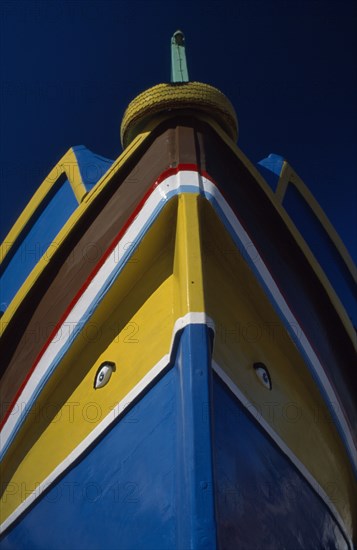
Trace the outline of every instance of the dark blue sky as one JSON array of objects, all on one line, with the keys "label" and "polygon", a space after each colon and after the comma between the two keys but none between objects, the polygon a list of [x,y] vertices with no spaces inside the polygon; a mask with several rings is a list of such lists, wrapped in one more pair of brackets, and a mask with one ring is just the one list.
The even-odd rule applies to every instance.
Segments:
[{"label": "dark blue sky", "polygon": [[352,253],[356,258],[357,148],[357,2],[308,0],[264,1],[249,0],[232,2],[209,0],[203,2],[143,1],[62,1],[2,0],[1,8],[1,238],[5,235],[48,172],[70,146],[83,144],[98,154],[115,159],[121,151],[119,133],[121,117],[129,101],[141,91],[157,83],[170,80],[170,36],[179,27],[185,32],[190,79],[211,83],[221,89],[231,100],[237,111],[240,127],[239,146],[254,163],[272,152],[285,156],[317,197]]}]

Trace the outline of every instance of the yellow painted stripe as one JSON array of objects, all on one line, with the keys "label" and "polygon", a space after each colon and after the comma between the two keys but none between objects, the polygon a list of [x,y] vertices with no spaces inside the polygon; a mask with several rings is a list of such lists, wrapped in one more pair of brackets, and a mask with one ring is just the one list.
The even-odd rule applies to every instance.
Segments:
[{"label": "yellow painted stripe", "polygon": [[51,191],[61,175],[65,173],[79,204],[86,193],[85,185],[82,180],[75,152],[71,147],[51,171],[34,195],[6,237],[0,249],[0,261],[2,262],[10,251],[12,247],[20,236],[26,226]]},{"label": "yellow painted stripe", "polygon": [[[56,242],[56,247],[50,246],[44,254],[18,291],[6,310],[0,321],[0,334],[1,336],[22,302],[36,282],[45,268],[48,267],[55,253],[67,237],[75,228],[81,217],[104,188],[106,187],[113,177],[142,144],[149,135],[150,130],[135,139],[132,143],[113,164],[107,172],[84,198],[67,222],[55,238]],[[14,227],[10,232],[3,245],[2,254],[7,254],[10,248],[5,244],[14,242],[28,221],[51,188],[54,183],[49,176],[44,183],[36,193]],[[57,167],[55,167],[52,174],[55,174]],[[78,183],[75,177],[74,181]]]},{"label": "yellow painted stripe", "polygon": [[[237,157],[247,168],[274,206],[307,259],[328,295],[354,345],[357,349],[356,335],[350,319],[327,277],[305,241],[276,196],[255,167],[236,145],[209,116],[200,113],[195,116],[210,125]],[[138,135],[107,172],[88,194],[84,196],[83,201],[76,210],[56,238],[56,243],[60,245],[68,235],[75,227],[84,212],[115,174],[135,152],[149,136],[151,132],[170,116],[162,115],[150,120],[142,133]],[[3,333],[20,304],[44,269],[48,264],[54,253],[55,248],[50,246],[42,258],[21,287],[2,317],[0,324],[0,335]],[[12,243],[19,229],[25,225],[23,217],[27,209],[26,209],[10,232],[1,248],[1,257],[5,257],[8,251],[5,242]],[[30,213],[34,205],[43,200],[43,196],[35,200],[36,194],[28,206]]]},{"label": "yellow painted stripe", "polygon": [[[246,262],[210,205],[206,203],[202,233],[208,237],[203,242],[205,299],[207,315],[215,320],[216,330],[214,349],[214,359],[256,408],[258,412],[278,434],[331,498],[347,526],[351,527],[351,516],[357,509],[356,498],[352,491],[354,476],[344,447],[333,420],[309,370],[295,345]],[[257,378],[252,364],[257,362],[263,362],[268,368],[272,379],[273,391],[267,390]]]},{"label": "yellow painted stripe", "polygon": [[[289,184],[295,187],[306,202],[306,203],[319,222],[339,254],[351,276],[356,283],[357,279],[357,272],[356,267],[346,247],[319,204],[310,191],[290,165],[288,162],[284,161],[282,171],[283,182],[287,181],[286,187],[282,184],[286,190],[280,189],[279,200],[283,203],[285,193]],[[278,188],[280,184],[280,180],[279,179]]]},{"label": "yellow painted stripe", "polygon": [[[176,218],[177,200],[172,200],[165,208],[94,314],[78,336],[40,395],[35,406],[15,438],[1,466],[2,483],[8,487],[1,504],[1,516],[3,522],[19,505],[68,455],[142,379],[159,360],[169,352],[174,324],[173,309],[173,246],[175,226],[171,221]],[[116,369],[107,385],[97,390],[93,386],[97,370],[103,361],[113,361],[116,365]],[[70,330],[74,328],[64,326],[63,330]]]},{"label": "yellow painted stripe", "polygon": [[[129,364],[128,369],[118,370],[112,377],[120,386],[118,373],[123,372],[125,391],[141,378],[158,355],[166,349],[174,319],[190,310],[205,311],[216,321],[215,359],[249,398],[260,407],[265,418],[304,464],[328,494],[337,488],[339,497],[331,495],[347,525],[351,523],[350,510],[355,514],[356,504],[352,491],[353,476],[340,439],[323,402],[307,369],[297,351],[230,238],[206,202],[200,206],[201,199],[192,195],[179,198],[175,240],[170,227],[174,226],[175,210],[170,210],[176,202],[172,201],[165,209],[167,218],[159,217],[163,224],[155,223],[145,246],[141,247],[142,261],[128,266],[120,276],[120,285],[115,285],[93,319],[94,327],[103,327],[104,340],[84,345],[80,340],[74,345],[41,397],[40,410],[45,410],[49,403],[60,404],[60,413],[50,422],[47,413],[38,425],[30,418],[18,435],[4,463],[5,480],[15,483],[28,482],[29,488],[54,467],[70,449],[57,445],[71,429],[71,446],[97,425],[84,417],[90,413],[89,407],[74,429],[69,413],[72,402],[77,403],[81,414],[93,393],[93,377],[101,361],[114,359],[122,365]],[[266,390],[260,386],[251,367],[253,361],[261,361],[267,364],[272,376],[274,392],[267,395]],[[83,202],[82,208],[60,234],[63,239],[80,217],[86,207],[121,165],[117,163]],[[123,331],[137,326],[146,331],[138,351],[125,352]],[[152,276],[146,277],[135,287],[139,271],[138,265],[148,268],[154,257]],[[95,393],[95,400],[101,390],[104,401],[92,401],[102,407],[108,407],[111,384]],[[22,497],[8,497],[4,512],[6,517],[18,506]],[[134,353],[142,353],[143,368],[136,379],[135,369],[139,358]],[[31,433],[35,440],[31,453],[25,452]],[[134,148],[140,145],[148,134],[141,134],[133,143]],[[161,326],[169,326],[170,330],[161,334]],[[197,220],[202,218],[202,208],[204,216],[201,228]],[[160,323],[153,319],[158,310]],[[112,320],[117,328],[113,338]],[[53,455],[53,462],[42,459]],[[32,285],[35,279],[34,271],[30,277]],[[276,329],[282,340],[276,341]],[[174,251],[168,243],[175,241]],[[204,241],[204,235],[209,235],[210,241]],[[120,387],[114,397],[118,401]],[[112,309],[114,303],[118,308],[116,312]],[[283,409],[292,403],[293,407]]]},{"label": "yellow painted stripe", "polygon": [[174,266],[174,278],[176,285],[176,293],[177,301],[175,304],[175,310],[178,311],[177,317],[185,315],[188,311],[204,311],[204,302],[203,283],[201,250],[199,205],[201,200],[198,194],[184,194],[179,196],[178,203],[177,229],[176,234]]},{"label": "yellow painted stripe", "polygon": [[72,147],[58,165],[63,174],[65,173],[76,197],[78,203],[80,203],[87,192],[81,176],[80,170],[76,155]]},{"label": "yellow painted stripe", "polygon": [[[231,150],[236,157],[241,161],[257,182],[283,220],[292,236],[308,261],[317,277],[325,290],[356,350],[357,350],[357,340],[355,331],[351,321],[344,307],[324,271],[321,267],[308,245],[284,208],[281,203],[281,196],[282,188],[277,196],[271,189],[255,166],[244,154],[238,147],[234,141],[230,138],[210,116],[200,112],[195,114],[195,118],[203,121],[213,128],[220,138]],[[355,279],[356,275],[356,269],[351,258],[341,240],[314,198],[313,199],[313,209],[322,224],[333,241],[339,253],[345,262],[347,267]],[[162,123],[163,117],[156,121],[150,121],[150,130]],[[307,191],[301,192],[310,202],[312,195],[307,196],[308,189],[304,186]],[[172,114],[165,117],[169,118],[176,115]],[[148,129],[144,127],[144,132]]]},{"label": "yellow painted stripe", "polygon": [[[286,211],[276,196],[257,169],[238,147],[234,141],[230,139],[211,118],[200,113],[194,116],[204,121],[212,127],[219,136],[249,171],[281,217],[298,246],[302,251],[321,284],[325,290],[356,350],[357,350],[357,340],[355,330],[349,317],[337,294],[334,289],[324,271],[321,267],[308,245]],[[345,247],[341,248],[340,243],[340,238],[334,240],[341,256],[346,262],[346,251]],[[347,259],[348,265],[350,271],[351,269],[354,277],[356,272],[352,266],[352,260]]]},{"label": "yellow painted stripe", "polygon": [[[196,194],[179,196],[168,203],[140,245],[133,262],[129,262],[83,332],[83,338],[77,339],[40,396],[37,407],[21,429],[3,463],[3,481],[10,489],[2,503],[2,514],[4,520],[98,424],[168,351],[175,319],[190,311],[203,311],[216,322],[214,358],[308,470],[330,497],[349,530],[356,507],[356,499],[352,490],[354,479],[345,451],[334,424],[307,368],[297,349],[242,256],[210,205]],[[115,361],[117,369],[108,385],[99,390],[92,389],[95,374],[102,361]],[[270,393],[259,383],[252,366],[258,360],[267,365],[273,381],[273,389]]]},{"label": "yellow painted stripe", "polygon": [[[40,395],[32,411],[14,439],[1,467],[3,485],[8,487],[1,504],[3,522],[93,430],[163,357],[169,353],[175,320],[190,312],[203,311],[203,290],[201,248],[198,212],[201,199],[195,194],[175,197],[167,204],[143,239],[135,253],[59,365]],[[96,371],[104,360],[116,363],[116,369],[107,385],[97,391],[93,387]]]}]

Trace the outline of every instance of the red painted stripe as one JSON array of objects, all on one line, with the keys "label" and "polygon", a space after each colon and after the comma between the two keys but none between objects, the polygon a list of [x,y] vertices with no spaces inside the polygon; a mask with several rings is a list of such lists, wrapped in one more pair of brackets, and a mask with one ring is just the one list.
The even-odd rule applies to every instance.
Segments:
[{"label": "red painted stripe", "polygon": [[[230,207],[248,235],[249,233],[243,222],[232,207],[225,194],[214,179],[205,171],[200,169],[196,164],[183,163],[175,167],[169,168],[163,172],[145,194],[119,232],[117,236],[112,242],[81,288],[75,296],[62,316],[38,355],[33,365],[22,383],[10,405],[0,425],[0,431],[11,413],[16,403],[28,381],[43,355],[66,318],[108,257],[120,240],[127,229],[138,214],[156,187],[166,179],[171,176],[176,174],[181,171],[190,171],[197,172],[210,181],[217,187],[225,200]],[[306,335],[307,338],[322,367],[323,367],[322,359],[319,352]],[[273,277],[273,279],[287,305],[288,304],[287,297]],[[304,330],[302,320],[293,311],[293,314],[302,330]],[[269,271],[269,264],[264,256],[263,251],[259,251]],[[327,371],[323,369],[329,380],[330,384],[335,387]],[[343,410],[342,404],[339,399],[342,410]]]},{"label": "red painted stripe", "polygon": [[46,342],[39,353],[34,363],[21,384],[16,393],[5,414],[3,419],[0,424],[0,430],[2,429],[28,381],[51,342],[75,305],[88,287],[91,282],[122,237],[125,232],[142,209],[144,205],[157,186],[170,176],[175,175],[181,171],[194,171],[199,173],[214,183],[205,171],[200,171],[196,164],[180,164],[174,167],[169,168],[162,173],[148,190],[137,205],[134,210],[110,245],[92,271],[83,285],[74,297],[54,328]]}]

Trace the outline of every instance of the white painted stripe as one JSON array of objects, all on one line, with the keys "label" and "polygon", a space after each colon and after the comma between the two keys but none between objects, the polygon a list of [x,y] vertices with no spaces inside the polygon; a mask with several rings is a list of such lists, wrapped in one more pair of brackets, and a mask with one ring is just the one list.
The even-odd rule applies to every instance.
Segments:
[{"label": "white painted stripe", "polygon": [[312,371],[320,386],[324,391],[326,395],[322,394],[328,409],[337,422],[340,428],[340,435],[345,437],[345,443],[355,471],[357,471],[357,452],[350,429],[336,394],[319,360],[302,328],[293,314],[253,243],[230,207],[214,184],[205,178],[202,178],[205,192],[213,196],[222,210],[239,241],[240,245],[240,250],[244,250],[250,261],[249,263],[252,269],[258,273],[269,292],[277,310],[284,323],[285,327],[299,349],[304,352]]},{"label": "white painted stripe", "polygon": [[163,370],[167,366],[169,359],[169,355],[165,355],[143,378],[117,405],[92,431],[51,473],[43,482],[39,484],[34,492],[33,491],[0,526],[0,533],[2,533],[38,498],[42,495],[59,476],[76,460],[82,455],[85,451],[101,434],[108,426],[115,421],[118,417],[132,402]]},{"label": "white painted stripe", "polygon": [[344,522],[332,501],[321,486],[304,465],[285,443],[278,434],[263,417],[261,413],[257,409],[247,398],[236,385],[221,367],[213,360],[212,367],[219,377],[236,397],[248,412],[259,424],[264,430],[278,446],[283,453],[287,456],[303,476],[312,488],[322,499],[336,520],[342,531],[352,547],[352,543],[346,529]]},{"label": "white painted stripe", "polygon": [[65,472],[108,427],[123,414],[128,407],[160,374],[174,359],[172,356],[174,342],[177,334],[187,326],[191,324],[200,324],[207,325],[214,330],[214,322],[202,312],[191,312],[176,320],[173,331],[170,350],[140,381],[116,406],[92,431],[51,473],[43,482],[39,484],[34,492],[33,491],[0,526],[0,534],[4,532],[9,526],[55,482],[57,478]]},{"label": "white painted stripe", "polygon": [[185,316],[181,317],[175,322],[171,344],[171,353],[173,347],[174,339],[177,333],[188,325],[191,324],[204,324],[206,325],[215,332],[215,324],[213,320],[205,313],[201,312],[188,312]]},{"label": "white painted stripe", "polygon": [[337,397],[316,354],[304,332],[291,311],[257,250],[231,208],[213,182],[193,171],[181,171],[177,174],[169,176],[156,187],[120,241],[73,308],[39,362],[22,392],[1,433],[0,454],[4,455],[9,444],[29,412],[31,401],[36,399],[38,393],[61,359],[61,353],[70,345],[76,330],[80,330],[104,294],[109,288],[114,278],[118,274],[133,253],[132,243],[137,242],[139,235],[144,233],[157,216],[158,211],[174,194],[188,192],[202,192],[213,205],[217,204],[224,216],[231,232],[238,242],[239,249],[245,251],[250,266],[265,287],[288,332],[299,349],[304,354],[332,416],[336,419],[340,434],[345,443],[355,471],[357,471],[357,453],[350,429]]},{"label": "white painted stripe", "polygon": [[177,193],[180,186],[188,186],[197,192],[199,191],[199,184],[197,172],[183,172],[180,176],[174,175],[167,178],[158,186],[154,190],[115,248],[98,271],[92,281],[71,310],[41,358],[22,391],[1,431],[0,454],[1,460],[7,450],[12,439],[29,413],[32,403],[58,364],[64,351],[71,345],[76,334],[82,329],[84,324],[97,305],[99,301],[108,290],[114,278],[125,265],[134,251],[133,243],[137,243],[139,235],[145,233],[148,225],[152,223],[157,215],[156,211],[158,207],[162,208],[172,195]]}]

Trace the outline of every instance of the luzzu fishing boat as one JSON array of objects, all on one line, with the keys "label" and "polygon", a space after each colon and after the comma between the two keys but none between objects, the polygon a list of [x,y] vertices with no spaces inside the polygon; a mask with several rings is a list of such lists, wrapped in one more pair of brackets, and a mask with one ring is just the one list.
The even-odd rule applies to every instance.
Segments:
[{"label": "luzzu fishing boat", "polygon": [[10,232],[2,248],[2,315],[1,548],[102,549],[352,548],[356,532],[356,423],[355,333],[352,322],[356,275],[349,254],[315,200],[286,160],[273,154],[255,167],[235,145],[238,129],[234,108],[221,92],[205,83],[189,82],[182,33],[178,31],[172,38],[172,83],[157,85],[139,95],[127,108],[121,127],[123,154],[114,162],[94,154],[82,146],[70,149],[49,174]]}]

